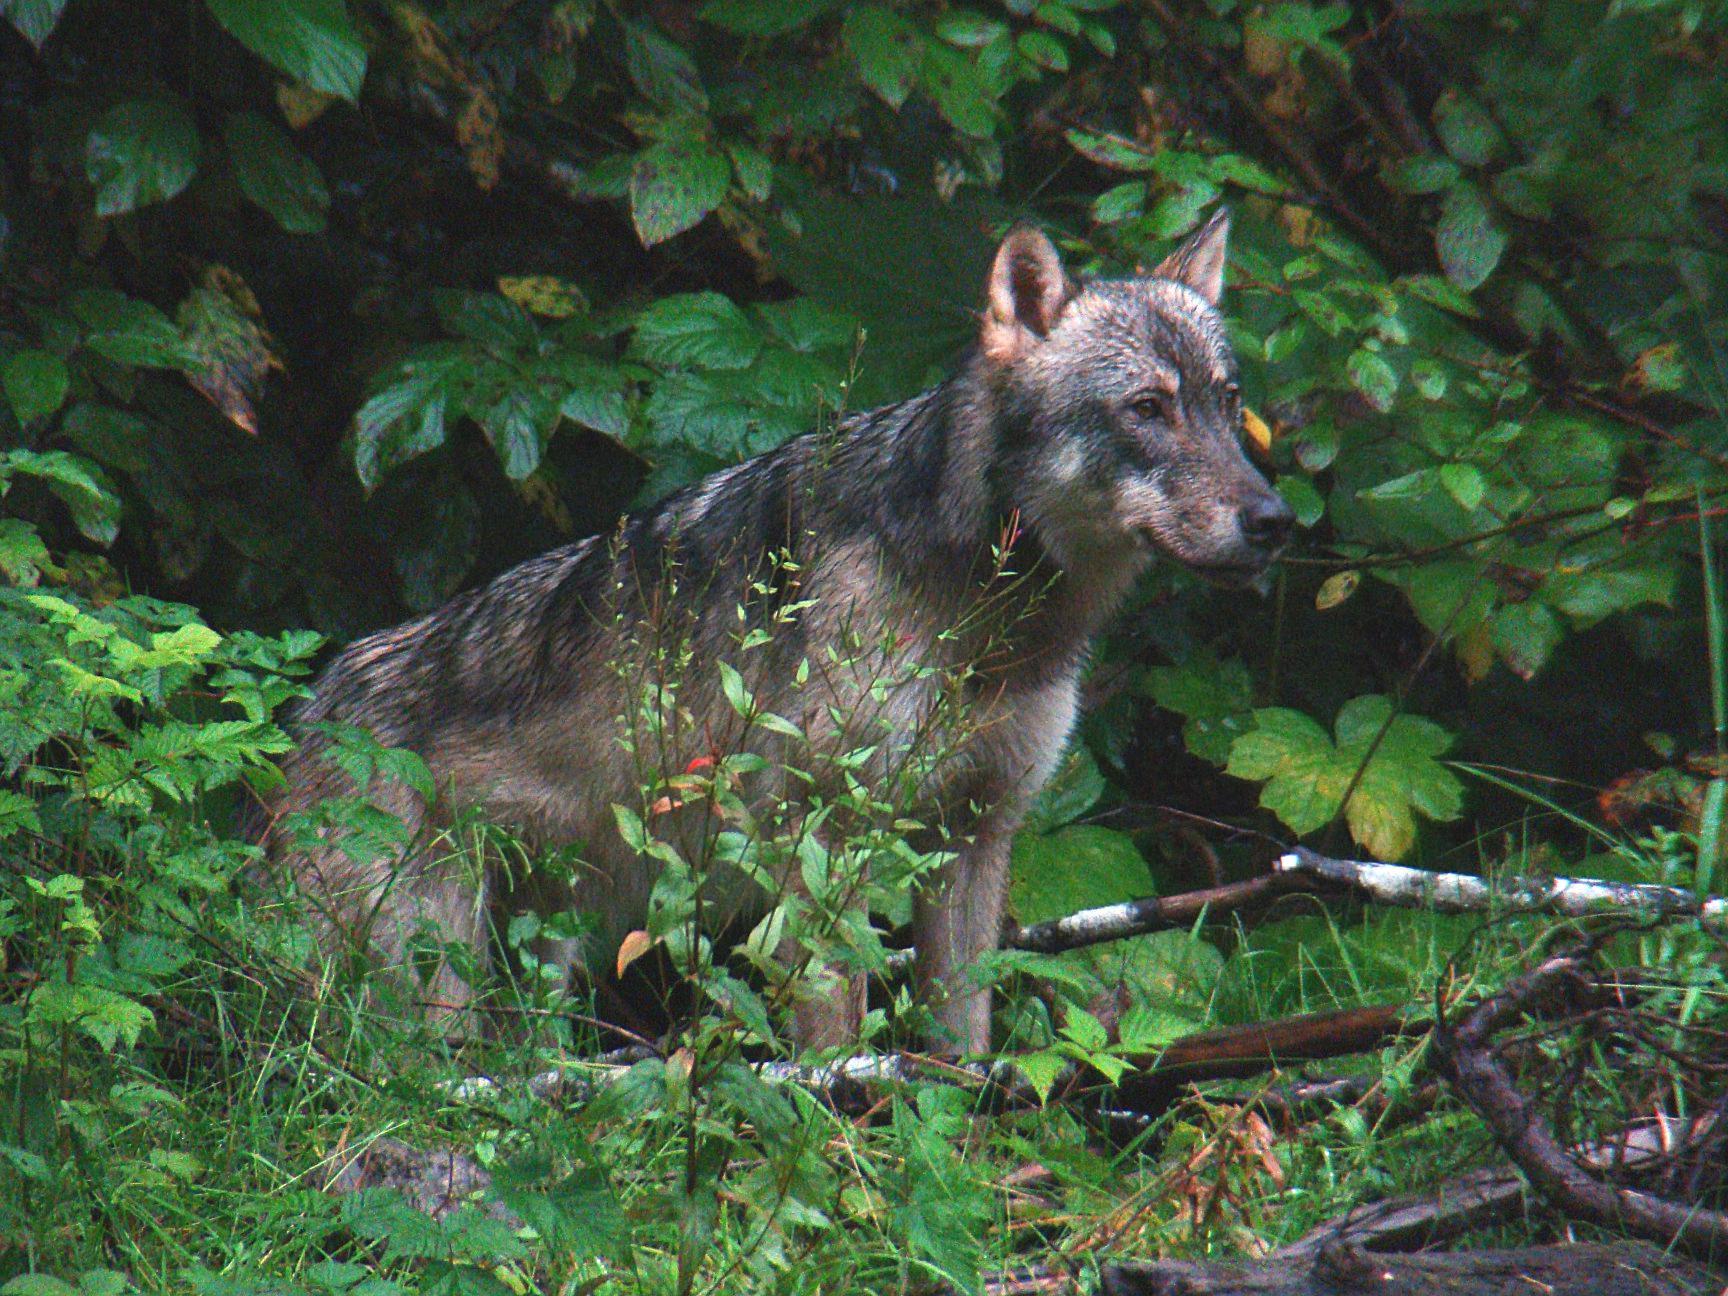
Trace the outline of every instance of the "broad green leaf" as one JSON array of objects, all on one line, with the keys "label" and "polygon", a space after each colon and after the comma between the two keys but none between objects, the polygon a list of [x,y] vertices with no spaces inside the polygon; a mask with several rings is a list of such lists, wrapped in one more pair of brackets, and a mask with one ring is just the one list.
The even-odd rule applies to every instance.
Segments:
[{"label": "broad green leaf", "polygon": [[0,11],[38,50],[53,32],[68,0],[0,0]]},{"label": "broad green leaf", "polygon": [[57,450],[35,451],[17,450],[0,456],[0,469],[26,474],[40,479],[66,505],[79,532],[102,545],[111,544],[117,536],[122,503],[102,471],[82,457]]},{"label": "broad green leaf", "polygon": [[1436,130],[1448,153],[1467,167],[1482,167],[1493,161],[1500,151],[1504,142],[1499,128],[1478,101],[1453,89],[1447,89],[1435,102],[1433,113]]},{"label": "broad green leaf", "polygon": [[1309,716],[1283,707],[1255,711],[1256,728],[1236,741],[1226,770],[1233,775],[1264,782],[1260,802],[1299,835],[1317,831],[1335,818],[1348,788],[1358,779],[1344,816],[1354,839],[1379,858],[1397,859],[1414,843],[1417,815],[1438,820],[1455,819],[1462,811],[1462,786],[1436,759],[1452,744],[1449,733],[1421,717],[1394,714],[1390,699],[1371,694],[1346,703],[1336,719],[1336,743]]},{"label": "broad green leaf", "polygon": [[1021,833],[1013,844],[1010,901],[1014,915],[1023,925],[1047,920],[1084,908],[1105,905],[1153,894],[1155,888],[1148,866],[1131,839],[1123,833],[1096,825],[1069,826],[1049,834]]},{"label": "broad green leaf", "polygon": [[59,409],[67,394],[70,378],[65,363],[57,356],[42,350],[31,349],[17,352],[7,358],[0,376],[8,400],[19,421],[24,424],[53,413]]},{"label": "broad green leaf", "polygon": [[101,117],[86,139],[85,171],[96,191],[95,208],[99,216],[114,216],[174,197],[184,189],[197,170],[200,137],[191,118],[181,106],[162,99],[133,99],[117,104]]},{"label": "broad green leaf", "polygon": [[1436,232],[1437,254],[1448,278],[1459,287],[1467,291],[1477,288],[1492,274],[1509,242],[1509,236],[1497,223],[1480,190],[1468,183],[1457,185],[1449,191],[1443,204]]},{"label": "broad green leaf", "polygon": [[1156,170],[1158,156],[1151,150],[1119,136],[1074,127],[1065,132],[1065,137],[1071,146],[1090,161],[1112,169],[1137,172]]},{"label": "broad green leaf", "polygon": [[441,350],[432,349],[407,361],[394,372],[392,379],[361,406],[354,419],[356,474],[367,490],[373,489],[392,468],[442,445],[446,435],[446,415],[454,375],[465,367],[466,357],[453,345]]},{"label": "broad green leaf", "polygon": [[1397,374],[1379,353],[1359,347],[1348,359],[1346,369],[1352,385],[1377,412],[1389,413],[1395,401],[1399,382]]},{"label": "broad green leaf", "polygon": [[178,368],[194,359],[177,326],[155,306],[110,289],[86,289],[71,293],[67,302],[75,318],[86,329],[84,342],[90,349],[117,363],[159,368]]},{"label": "broad green leaf", "polygon": [[698,138],[684,138],[655,144],[638,156],[628,184],[632,219],[643,246],[652,246],[694,227],[725,200],[733,170],[725,154]]},{"label": "broad green leaf", "polygon": [[26,587],[37,585],[42,573],[52,565],[48,549],[33,526],[18,518],[0,518],[0,575],[10,584]]},{"label": "broad green leaf", "polygon": [[556,359],[550,366],[561,388],[560,413],[574,422],[615,438],[622,438],[628,429],[624,392],[624,377],[617,367],[583,353],[570,353]]},{"label": "broad green leaf", "polygon": [[903,17],[878,3],[849,7],[843,28],[843,39],[856,64],[860,79],[889,106],[899,109],[912,90],[923,58],[923,38],[914,26]]},{"label": "broad green leaf", "polygon": [[1195,655],[1174,666],[1153,668],[1148,674],[1149,691],[1158,705],[1186,717],[1182,732],[1185,746],[1194,755],[1220,766],[1229,760],[1234,741],[1254,726],[1251,712],[1253,697],[1252,679],[1245,665],[1237,659],[1218,661]]},{"label": "broad green leaf", "polygon": [[1007,34],[1008,25],[998,19],[987,17],[972,10],[952,9],[938,15],[934,27],[937,36],[948,43],[965,48],[982,47]]},{"label": "broad green leaf", "polygon": [[540,463],[558,416],[558,410],[543,394],[533,389],[513,387],[477,415],[477,420],[492,445],[507,476],[513,480],[521,480],[532,474]]},{"label": "broad green leaf", "polygon": [[211,13],[234,37],[260,57],[307,87],[354,102],[358,99],[368,56],[348,13],[345,0],[205,0]]},{"label": "broad green leaf", "polygon": [[680,113],[701,113],[707,111],[708,99],[697,68],[689,53],[679,44],[669,39],[647,21],[624,23],[626,63],[631,80],[638,92],[653,105]]},{"label": "broad green leaf", "polygon": [[1530,679],[1542,668],[1565,637],[1564,625],[1552,609],[1538,600],[1530,599],[1523,602],[1507,604],[1494,612],[1489,621],[1490,640],[1499,657],[1513,673],[1526,680]]},{"label": "broad green leaf", "polygon": [[1482,470],[1473,464],[1461,463],[1442,464],[1439,470],[1439,479],[1446,490],[1466,511],[1472,511],[1480,505],[1487,492],[1487,483]]},{"label": "broad green leaf", "polygon": [[331,198],[318,166],[296,148],[285,131],[259,114],[248,112],[229,116],[225,129],[225,139],[236,180],[246,197],[270,214],[282,227],[292,233],[316,233],[324,229]]},{"label": "broad green leaf", "polygon": [[996,128],[997,107],[977,70],[962,52],[936,42],[926,42],[920,77],[921,83],[944,118],[962,134],[976,138],[989,138]]},{"label": "broad green leaf", "polygon": [[634,340],[635,350],[645,359],[667,366],[690,366],[708,369],[739,369],[750,365],[762,348],[761,336],[742,309],[717,292],[700,292],[662,298],[645,309],[637,318]]},{"label": "broad green leaf", "polygon": [[1069,65],[1069,55],[1066,47],[1059,39],[1047,32],[1033,30],[1021,33],[1016,40],[1016,48],[1027,61],[1046,70],[1059,73],[1068,71]]},{"label": "broad green leaf", "polygon": [[1090,810],[1104,793],[1106,785],[1104,777],[1090,751],[1082,744],[1075,744],[1059,767],[1042,789],[1025,818],[1022,831],[1047,832],[1073,821]]}]

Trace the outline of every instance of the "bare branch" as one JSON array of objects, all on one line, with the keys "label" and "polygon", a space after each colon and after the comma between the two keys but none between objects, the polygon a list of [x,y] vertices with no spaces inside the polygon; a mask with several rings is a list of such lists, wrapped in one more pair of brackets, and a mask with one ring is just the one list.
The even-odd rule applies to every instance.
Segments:
[{"label": "bare branch", "polygon": [[1728,925],[1728,900],[1710,895],[1701,900],[1685,889],[1587,879],[1515,877],[1487,881],[1472,875],[1436,872],[1382,863],[1333,859],[1300,847],[1278,859],[1274,866],[1279,875],[1299,875],[1350,887],[1377,903],[1442,912],[1525,912],[1581,917],[1613,912],[1649,918],[1694,916],[1711,925]]}]

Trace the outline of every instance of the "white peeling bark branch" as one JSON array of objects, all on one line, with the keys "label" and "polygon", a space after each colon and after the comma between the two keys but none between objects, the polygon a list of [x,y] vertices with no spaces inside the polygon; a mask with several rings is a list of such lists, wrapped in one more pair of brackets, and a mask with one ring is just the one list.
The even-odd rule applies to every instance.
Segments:
[{"label": "white peeling bark branch", "polygon": [[1713,925],[1728,925],[1728,899],[1712,896],[1700,898],[1681,888],[1570,878],[1507,877],[1490,881],[1470,875],[1437,872],[1389,864],[1333,859],[1300,847],[1277,860],[1274,867],[1281,875],[1301,875],[1351,887],[1376,903],[1446,912],[1524,912],[1580,917],[1612,912],[1647,917],[1694,917]]}]

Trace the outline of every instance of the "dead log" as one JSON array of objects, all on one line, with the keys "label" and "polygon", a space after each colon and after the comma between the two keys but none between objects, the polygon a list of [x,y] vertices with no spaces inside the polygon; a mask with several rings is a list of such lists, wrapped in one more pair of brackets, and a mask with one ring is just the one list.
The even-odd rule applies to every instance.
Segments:
[{"label": "dead log", "polygon": [[1529,1296],[1538,1292],[1545,1296],[1719,1296],[1724,1278],[1701,1266],[1642,1245],[1606,1246],[1583,1242],[1567,1246],[1529,1247],[1514,1251],[1465,1251],[1392,1257],[1346,1245],[1327,1247],[1309,1263],[1293,1264],[1282,1257],[1242,1264],[1168,1262],[1104,1265],[1104,1296],[1371,1296]]}]

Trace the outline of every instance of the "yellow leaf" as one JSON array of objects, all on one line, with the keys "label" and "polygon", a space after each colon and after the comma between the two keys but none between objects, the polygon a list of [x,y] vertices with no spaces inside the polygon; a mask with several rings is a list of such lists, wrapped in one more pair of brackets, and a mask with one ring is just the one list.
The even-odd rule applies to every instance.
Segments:
[{"label": "yellow leaf", "polygon": [[290,128],[297,131],[306,127],[316,120],[336,101],[337,97],[295,82],[284,81],[277,84],[275,95],[279,107]]},{"label": "yellow leaf", "polygon": [[500,180],[505,147],[498,106],[486,89],[476,82],[471,82],[467,99],[456,123],[456,134],[477,184],[482,190],[491,190]]},{"label": "yellow leaf", "polygon": [[637,929],[627,934],[619,947],[616,964],[616,975],[622,977],[628,966],[652,948],[655,941],[645,930]]},{"label": "yellow leaf", "polygon": [[1285,232],[1292,245],[1298,248],[1307,247],[1317,231],[1318,219],[1311,208],[1293,204],[1281,205],[1276,214],[1276,221]]},{"label": "yellow leaf", "polygon": [[194,358],[182,367],[189,382],[237,426],[255,436],[259,430],[254,403],[270,370],[285,367],[273,348],[275,342],[261,324],[258,300],[241,276],[225,266],[211,263],[202,270],[197,284],[178,308],[177,321]]},{"label": "yellow leaf", "polygon": [[1244,407],[1243,412],[1244,431],[1250,443],[1263,455],[1270,452],[1273,436],[1272,429],[1258,413],[1250,408]]},{"label": "yellow leaf", "polygon": [[1316,594],[1315,605],[1317,610],[1324,611],[1340,605],[1351,597],[1360,583],[1360,572],[1355,569],[1337,572],[1323,583]]},{"label": "yellow leaf", "polygon": [[1495,652],[1487,621],[1481,621],[1457,637],[1454,648],[1467,682],[1476,683],[1487,675],[1495,660]]},{"label": "yellow leaf", "polygon": [[568,318],[587,308],[586,297],[579,288],[565,280],[549,275],[529,276],[504,276],[497,280],[498,289],[505,297],[518,306],[534,314],[550,318]]}]

